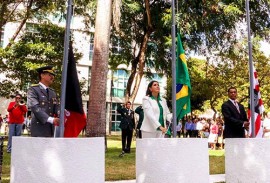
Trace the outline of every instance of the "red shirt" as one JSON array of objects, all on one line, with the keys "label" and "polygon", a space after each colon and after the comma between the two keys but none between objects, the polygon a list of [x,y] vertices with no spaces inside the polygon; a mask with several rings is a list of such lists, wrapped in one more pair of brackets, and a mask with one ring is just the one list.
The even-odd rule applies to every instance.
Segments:
[{"label": "red shirt", "polygon": [[211,125],[210,130],[212,134],[218,134],[218,126],[216,125]]},{"label": "red shirt", "polygon": [[24,121],[24,116],[26,113],[28,111],[26,106],[24,105],[20,105],[16,107],[14,107],[15,105],[15,100],[14,102],[10,102],[10,103],[7,110],[9,113],[9,123],[12,124],[22,124]]}]

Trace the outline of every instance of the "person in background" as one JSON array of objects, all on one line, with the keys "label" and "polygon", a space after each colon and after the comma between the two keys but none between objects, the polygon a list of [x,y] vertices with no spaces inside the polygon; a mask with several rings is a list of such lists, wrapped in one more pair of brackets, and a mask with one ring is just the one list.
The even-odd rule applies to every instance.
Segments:
[{"label": "person in background", "polygon": [[270,138],[270,112],[267,112],[267,116],[266,117],[263,121],[263,138]]},{"label": "person in background", "polygon": [[144,115],[143,109],[141,105],[139,106],[135,109],[135,114],[136,112],[139,116],[139,119],[137,124],[136,131],[138,138],[142,138],[141,130],[140,129],[143,121]]},{"label": "person in background", "polygon": [[211,120],[210,133],[209,137],[208,138],[208,142],[210,146],[211,149],[215,150],[216,148],[217,139],[218,135],[218,127],[215,121],[213,120]]},{"label": "person in background", "polygon": [[193,123],[191,119],[189,118],[187,122],[185,124],[186,138],[189,138],[187,137],[191,138],[192,137],[192,133],[194,126],[193,128]]},{"label": "person in background", "polygon": [[127,104],[121,105],[117,108],[117,113],[118,111],[121,115],[121,118],[120,127],[122,131],[122,136],[121,134],[122,140],[122,153],[118,156],[122,157],[125,153],[130,153],[131,141],[132,141],[133,131],[135,127],[135,123],[134,112],[135,111],[131,110],[131,101],[130,103],[129,101],[125,103]]},{"label": "person in background", "polygon": [[197,121],[197,126],[196,127],[198,131],[198,137],[203,138],[203,133],[204,123],[202,119],[199,119],[198,123]]},{"label": "person in background", "polygon": [[58,117],[59,113],[59,106],[57,96],[53,89],[48,87],[53,83],[55,76],[52,66],[47,66],[36,69],[39,75],[39,83],[31,86],[28,91],[27,98],[28,106],[31,110],[32,119],[31,122],[31,137],[54,137],[54,126],[58,126],[60,121]]},{"label": "person in background", "polygon": [[210,133],[209,132],[209,128],[205,128],[203,132],[203,138],[209,138]]},{"label": "person in background", "polygon": [[8,124],[9,118],[8,120],[8,115],[7,113],[3,119],[4,123],[4,135],[7,135],[8,131]]},{"label": "person in background", "polygon": [[144,96],[143,99],[142,104],[144,111],[144,119],[141,128],[142,134],[142,138],[164,138],[164,137],[167,132],[166,120],[167,121],[171,122],[172,116],[172,115],[169,110],[165,99],[160,96],[160,90],[159,83],[156,81],[151,81],[148,85],[145,98]]},{"label": "person in background", "polygon": [[181,135],[182,125],[182,121],[181,120],[178,122],[178,126],[177,124],[176,128],[177,135],[180,139]]},{"label": "person in background", "polygon": [[199,130],[197,128],[198,119],[194,117],[192,121],[193,121],[193,128],[192,133],[192,137],[197,138],[199,137]]},{"label": "person in background", "polygon": [[21,136],[23,123],[24,123],[24,116],[28,110],[27,109],[26,105],[22,101],[22,95],[18,93],[15,96],[15,100],[12,102],[10,102],[7,110],[9,113],[9,120],[8,124],[9,128],[8,139],[7,152],[10,153],[11,153],[12,149],[12,137],[15,136]]},{"label": "person in background", "polygon": [[218,129],[218,137],[217,142],[220,149],[223,149],[223,127],[220,119],[217,123]]}]

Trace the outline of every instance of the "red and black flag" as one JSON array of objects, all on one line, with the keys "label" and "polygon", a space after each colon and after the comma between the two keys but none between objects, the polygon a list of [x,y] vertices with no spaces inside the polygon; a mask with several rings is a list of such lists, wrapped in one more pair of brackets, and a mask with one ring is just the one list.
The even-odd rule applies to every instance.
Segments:
[{"label": "red and black flag", "polygon": [[86,116],[83,109],[81,92],[78,77],[76,66],[76,64],[72,47],[70,44],[69,51],[68,61],[67,78],[66,92],[65,107],[65,124],[64,137],[77,137],[80,133],[82,129],[86,126]]}]

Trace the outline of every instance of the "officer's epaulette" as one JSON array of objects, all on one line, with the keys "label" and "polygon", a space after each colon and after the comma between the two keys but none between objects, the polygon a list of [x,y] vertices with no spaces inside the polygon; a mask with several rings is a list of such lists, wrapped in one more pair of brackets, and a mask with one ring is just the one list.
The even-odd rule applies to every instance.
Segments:
[{"label": "officer's epaulette", "polygon": [[40,85],[38,84],[32,84],[31,86],[33,87],[38,86]]}]

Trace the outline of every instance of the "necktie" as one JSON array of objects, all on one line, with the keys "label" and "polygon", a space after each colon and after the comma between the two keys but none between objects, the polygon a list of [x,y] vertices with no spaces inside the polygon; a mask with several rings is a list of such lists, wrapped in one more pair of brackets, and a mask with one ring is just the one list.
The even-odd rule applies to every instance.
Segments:
[{"label": "necktie", "polygon": [[240,110],[238,105],[236,101],[234,101],[234,103],[239,113],[240,113]]},{"label": "necktie", "polygon": [[46,88],[47,96],[48,101],[49,99],[49,90],[50,89]]}]

